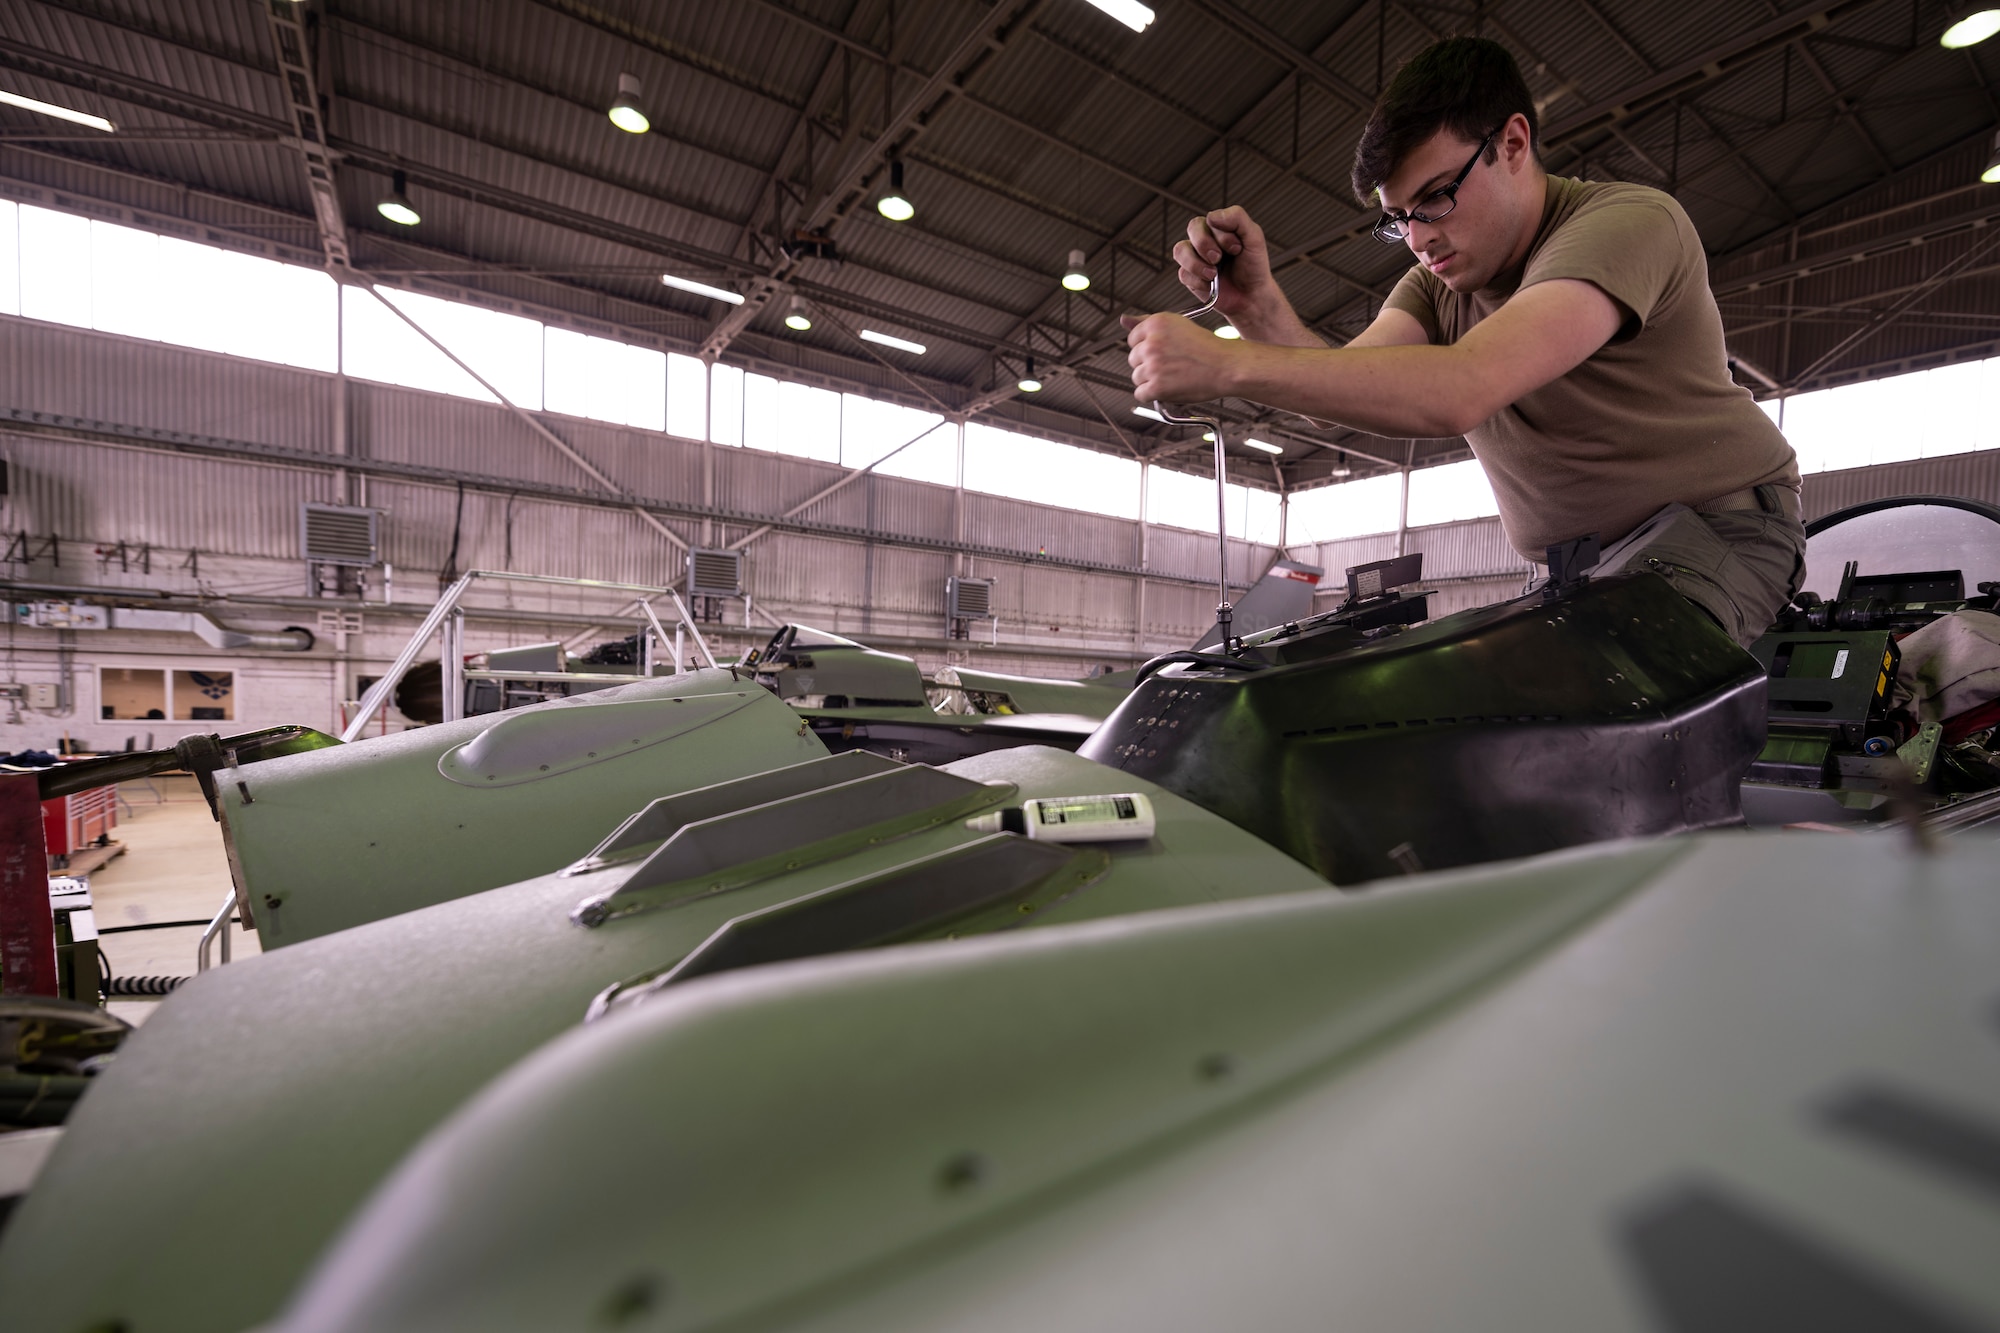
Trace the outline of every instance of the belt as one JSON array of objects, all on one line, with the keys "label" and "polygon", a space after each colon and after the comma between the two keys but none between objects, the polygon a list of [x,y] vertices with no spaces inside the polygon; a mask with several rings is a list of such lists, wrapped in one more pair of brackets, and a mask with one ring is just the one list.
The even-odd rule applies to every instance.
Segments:
[{"label": "belt", "polygon": [[[1801,520],[1802,508],[1800,493],[1797,489],[1780,484],[1768,484],[1767,486],[1746,487],[1689,507],[1699,512],[1750,511],[1765,512],[1777,512],[1796,521]],[[1769,490],[1775,504],[1767,505],[1759,493]]]}]

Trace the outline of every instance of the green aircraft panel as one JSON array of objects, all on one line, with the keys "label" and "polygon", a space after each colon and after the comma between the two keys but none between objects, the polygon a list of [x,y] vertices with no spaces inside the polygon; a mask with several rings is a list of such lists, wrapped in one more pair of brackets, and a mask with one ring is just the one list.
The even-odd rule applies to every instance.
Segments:
[{"label": "green aircraft panel", "polygon": [[825,748],[778,699],[722,670],[706,670],[260,762],[240,770],[242,781],[218,783],[231,865],[267,951],[554,870],[582,855],[634,809],[656,797],[826,755]]},{"label": "green aircraft panel", "polygon": [[[207,972],[174,994],[131,1038],[71,1118],[62,1142],[0,1239],[0,1291],[6,1292],[7,1333],[67,1333],[124,1322],[136,1333],[176,1333],[247,1328],[271,1317],[357,1204],[429,1129],[517,1060],[582,1020],[594,995],[616,982],[669,968],[732,919],[981,840],[959,820],[872,844],[864,815],[843,854],[740,887],[583,928],[570,919],[578,904],[615,888],[637,872],[631,859],[575,875],[554,874],[412,910]],[[1087,884],[973,920],[964,930],[1036,925],[1326,887],[1319,877],[1252,836],[1174,795],[1060,751],[1025,746],[953,766],[967,785],[1006,781],[1023,797],[1140,791],[1153,797],[1160,826],[1150,843],[1105,845],[1110,863]]]}]

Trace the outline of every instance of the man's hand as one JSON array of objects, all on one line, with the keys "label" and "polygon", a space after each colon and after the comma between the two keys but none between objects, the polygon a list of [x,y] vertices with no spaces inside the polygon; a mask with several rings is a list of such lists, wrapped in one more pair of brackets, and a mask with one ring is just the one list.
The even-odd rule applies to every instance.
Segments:
[{"label": "man's hand", "polygon": [[1173,252],[1182,284],[1202,301],[1206,302],[1210,284],[1227,256],[1229,260],[1220,289],[1219,311],[1227,316],[1250,315],[1277,288],[1269,266],[1268,250],[1261,227],[1239,206],[1230,206],[1190,220],[1187,226],[1188,239],[1177,243]]},{"label": "man's hand", "polygon": [[1267,243],[1262,229],[1241,206],[1231,206],[1188,221],[1188,239],[1178,242],[1173,251],[1181,283],[1203,303],[1207,302],[1210,282],[1221,271],[1217,310],[1251,340],[1299,346],[1324,345],[1301,324],[1272,274]]},{"label": "man's hand", "polygon": [[1191,404],[1223,396],[1227,370],[1235,346],[1179,315],[1156,314],[1147,316],[1121,315],[1121,321],[1128,332],[1128,361],[1132,367],[1135,398],[1149,406],[1155,399]]}]

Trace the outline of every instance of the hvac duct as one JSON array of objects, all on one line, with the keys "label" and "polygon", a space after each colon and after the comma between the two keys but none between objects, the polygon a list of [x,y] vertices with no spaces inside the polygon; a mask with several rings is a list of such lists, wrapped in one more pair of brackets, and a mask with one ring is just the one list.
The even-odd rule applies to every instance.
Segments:
[{"label": "hvac duct", "polygon": [[311,631],[300,627],[292,627],[279,631],[245,631],[222,626],[204,613],[122,608],[111,608],[111,627],[117,629],[185,632],[195,634],[212,647],[231,650],[250,648],[302,653],[313,646],[316,638]]}]

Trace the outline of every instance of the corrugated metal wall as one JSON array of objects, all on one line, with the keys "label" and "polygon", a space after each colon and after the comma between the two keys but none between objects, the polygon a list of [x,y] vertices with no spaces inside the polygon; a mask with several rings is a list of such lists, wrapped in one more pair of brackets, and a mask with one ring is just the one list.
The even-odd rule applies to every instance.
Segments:
[{"label": "corrugated metal wall", "polygon": [[[683,556],[639,517],[607,506],[336,469],[341,459],[450,470],[501,483],[600,489],[583,470],[504,407],[0,316],[0,407],[79,419],[124,432],[172,432],[303,452],[326,463],[252,461],[175,452],[134,439],[118,444],[69,439],[29,423],[0,428],[14,481],[3,519],[9,531],[60,535],[66,564],[15,562],[14,577],[42,582],[297,598],[306,588],[297,546],[300,502],[364,503],[383,510],[381,557],[393,568],[397,601],[411,610],[428,601],[446,564],[661,585],[681,572]],[[1214,537],[873,474],[809,506],[802,519],[971,549],[971,554],[776,531],[749,542],[746,581],[755,611],[731,603],[715,637],[725,653],[767,636],[771,622],[794,619],[913,647],[932,666],[951,655],[997,669],[1068,675],[1193,642],[1212,621],[1214,592],[1171,580],[1213,577]],[[851,475],[835,465],[548,415],[540,420],[622,487],[643,498],[779,515]],[[944,644],[943,583],[953,572],[995,578],[998,624],[979,626],[961,649]],[[370,631],[351,645],[354,671],[395,652],[409,617],[370,610]],[[668,516],[664,524],[688,542],[729,544],[747,537],[752,524]],[[1229,577],[1239,589],[1258,578],[1277,553],[1270,547],[1232,540]],[[157,548],[149,575],[92,563],[90,551],[121,542]],[[533,639],[551,631],[489,626],[470,645]],[[1082,571],[1042,560],[1158,571],[1142,595],[1132,573]],[[547,594],[515,594],[485,603],[558,609]]]},{"label": "corrugated metal wall", "polygon": [[1802,497],[1808,521],[1857,503],[1903,495],[1943,495],[1974,499],[2000,506],[2000,449],[1808,475],[1804,480]]},{"label": "corrugated metal wall", "polygon": [[[1484,518],[1463,522],[1408,529],[1403,551],[1424,554],[1423,573],[1426,581],[1480,579],[1521,574],[1529,565],[1507,543],[1498,518]],[[1345,568],[1393,558],[1397,552],[1397,535],[1391,531],[1292,549],[1296,557],[1323,566],[1335,581]]]},{"label": "corrugated metal wall", "polygon": [[[301,501],[369,503],[385,511],[383,558],[396,569],[397,611],[368,610],[370,629],[336,663],[320,648],[327,706],[393,652],[431,596],[457,530],[456,564],[634,583],[667,584],[682,570],[682,555],[639,517],[612,507],[422,481],[336,472],[342,415],[351,458],[446,469],[535,486],[596,487],[580,469],[505,408],[0,316],[0,407],[77,417],[133,430],[174,431],[305,452],[326,462],[254,462],[59,438],[30,424],[0,427],[11,482],[1,521],[9,532],[61,536],[67,563],[58,571],[46,557],[9,566],[17,580],[291,597],[304,592],[297,529]],[[751,609],[735,602],[715,630],[719,650],[732,654],[789,619],[911,648],[931,667],[950,659],[1058,676],[1193,642],[1213,620],[1214,537],[872,474],[813,504],[805,519],[989,552],[972,554],[775,531],[747,545]],[[712,503],[740,513],[779,515],[848,475],[833,465],[552,416],[549,426],[632,494],[669,503]],[[1527,569],[1492,518],[1408,531],[1404,549],[1422,552],[1439,614],[1513,595]],[[1948,493],[2000,502],[2000,450],[1808,477],[1809,515],[1896,493]],[[954,572],[995,578],[997,621],[956,646],[943,643],[943,581]],[[1394,533],[1294,548],[1292,555],[1327,569],[1332,589],[1344,568],[1393,555]],[[666,525],[688,541],[734,542],[748,534],[747,524],[671,517]],[[1272,561],[1273,548],[1232,541],[1230,582],[1247,587]],[[155,547],[150,574],[94,553],[121,543]],[[548,628],[488,625],[469,646],[544,638]],[[272,675],[292,682],[269,696],[299,707],[296,658]],[[562,599],[546,593],[503,600],[561,614]],[[237,615],[239,621],[283,624],[303,611]],[[1078,570],[1045,561],[1091,562],[1120,572]]]}]

